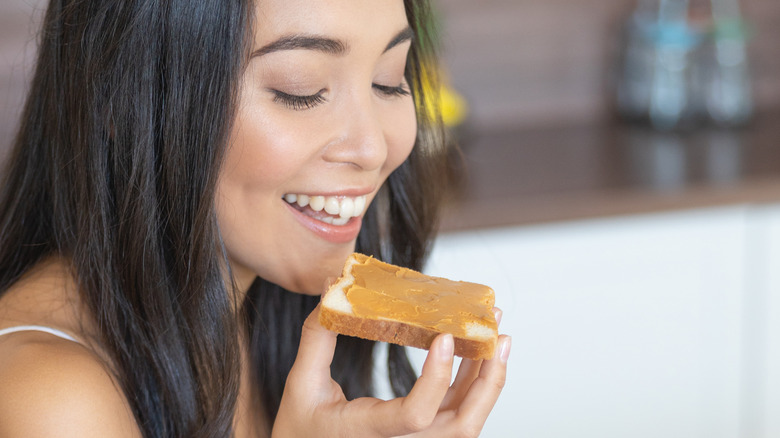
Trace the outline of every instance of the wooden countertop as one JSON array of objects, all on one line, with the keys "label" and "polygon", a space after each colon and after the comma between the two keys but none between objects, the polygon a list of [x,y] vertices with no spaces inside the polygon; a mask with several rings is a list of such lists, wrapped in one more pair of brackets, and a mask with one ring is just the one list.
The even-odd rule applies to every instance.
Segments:
[{"label": "wooden countertop", "polygon": [[614,123],[601,125],[527,130],[493,130],[489,132],[465,132],[458,137],[464,154],[465,175],[454,189],[453,199],[445,210],[442,226],[444,232],[592,218],[734,204],[780,202],[780,111],[758,114],[749,126],[734,130],[709,128],[683,133],[660,133],[645,127]]}]

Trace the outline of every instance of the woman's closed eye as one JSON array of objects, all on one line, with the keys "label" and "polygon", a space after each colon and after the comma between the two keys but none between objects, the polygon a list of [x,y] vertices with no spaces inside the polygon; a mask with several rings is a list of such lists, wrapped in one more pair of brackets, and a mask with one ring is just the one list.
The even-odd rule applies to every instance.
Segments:
[{"label": "woman's closed eye", "polygon": [[293,110],[303,110],[312,108],[328,100],[324,97],[325,89],[323,89],[312,95],[296,95],[287,93],[277,90],[270,90],[274,93],[274,97],[273,101],[276,103],[280,103]]},{"label": "woman's closed eye", "polygon": [[[294,110],[304,110],[313,108],[327,101],[325,95],[326,89],[323,88],[315,94],[309,95],[299,95],[287,93],[279,90],[272,89],[274,96],[273,101]],[[372,87],[377,93],[383,97],[389,98],[407,96],[411,94],[405,84],[401,84],[397,86],[389,86],[373,83]]]},{"label": "woman's closed eye", "polygon": [[371,85],[379,94],[385,97],[397,97],[406,96],[410,95],[410,92],[404,83],[397,86],[389,86],[377,84],[376,83]]}]

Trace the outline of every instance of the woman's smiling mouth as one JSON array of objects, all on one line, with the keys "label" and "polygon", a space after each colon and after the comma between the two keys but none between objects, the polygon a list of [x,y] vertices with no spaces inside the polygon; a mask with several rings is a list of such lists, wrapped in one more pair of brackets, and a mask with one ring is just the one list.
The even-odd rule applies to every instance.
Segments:
[{"label": "woman's smiling mouth", "polygon": [[357,196],[332,196],[296,194],[286,194],[283,199],[291,209],[300,223],[323,239],[332,243],[347,243],[356,239],[362,225],[362,217],[367,205],[367,195]]},{"label": "woman's smiling mouth", "polygon": [[302,213],[315,219],[331,225],[342,226],[346,224],[351,218],[361,216],[365,210],[367,199],[365,195],[356,197],[342,196],[311,196],[303,194],[286,194],[283,199]]}]

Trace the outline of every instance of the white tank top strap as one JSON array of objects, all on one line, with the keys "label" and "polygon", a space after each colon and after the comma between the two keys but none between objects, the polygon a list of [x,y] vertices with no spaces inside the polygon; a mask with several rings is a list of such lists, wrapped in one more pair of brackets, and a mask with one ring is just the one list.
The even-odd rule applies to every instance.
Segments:
[{"label": "white tank top strap", "polygon": [[80,343],[77,339],[66,333],[60,330],[53,328],[45,326],[31,325],[23,325],[10,327],[4,329],[0,329],[0,336],[13,333],[27,331],[36,331],[48,333],[63,339],[78,343]]}]

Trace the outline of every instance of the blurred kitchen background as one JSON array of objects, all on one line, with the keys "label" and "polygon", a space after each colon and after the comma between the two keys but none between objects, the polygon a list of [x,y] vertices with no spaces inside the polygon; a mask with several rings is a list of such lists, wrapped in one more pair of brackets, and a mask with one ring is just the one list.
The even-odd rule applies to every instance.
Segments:
[{"label": "blurred kitchen background", "polygon": [[[487,284],[496,289],[498,306],[505,310],[501,330],[514,336],[507,386],[481,436],[546,438],[591,437],[780,437],[780,72],[780,0],[435,0],[444,51],[441,72],[448,82],[446,106],[452,137],[463,149],[464,173],[453,186],[453,195],[427,272]],[[36,28],[44,1],[38,0],[0,0],[0,157],[9,144],[33,60]]]}]

